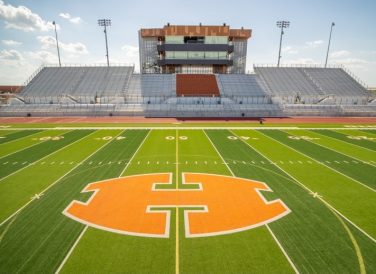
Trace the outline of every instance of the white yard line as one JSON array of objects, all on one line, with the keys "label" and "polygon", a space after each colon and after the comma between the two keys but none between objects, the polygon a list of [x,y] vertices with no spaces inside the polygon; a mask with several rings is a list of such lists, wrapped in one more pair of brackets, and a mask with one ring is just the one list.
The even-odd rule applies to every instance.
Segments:
[{"label": "white yard line", "polygon": [[[41,192],[40,191],[39,195],[44,193],[45,192],[50,188],[61,180],[78,167],[81,165],[79,164],[77,164],[77,165],[64,174],[54,182],[46,188]],[[0,227],[15,215],[17,214],[33,201],[35,200],[31,200],[28,202],[11,215],[1,223],[0,222]],[[80,162],[84,162],[104,147],[111,142],[107,142],[101,146],[91,154],[88,156],[83,160]],[[82,138],[84,138],[94,133],[94,132],[90,134]]]},{"label": "white yard line", "polygon": [[[337,153],[341,154],[347,157],[352,158],[361,162],[369,165],[376,166],[370,163],[367,163],[367,161],[360,159],[354,156],[350,155],[347,154],[337,150],[337,149],[330,148],[328,145],[324,145],[319,143],[314,140],[311,140],[307,139],[304,141],[307,141],[311,143],[322,147],[333,151]],[[347,145],[352,145],[354,144],[350,143],[328,136],[319,133],[315,133],[325,137],[327,137],[335,140],[336,141],[340,141],[346,144]],[[288,134],[290,134],[284,130],[281,130],[284,132]],[[364,148],[360,146],[354,145],[355,146],[362,148]],[[376,151],[370,150],[371,152],[375,152]],[[299,138],[299,135],[295,135],[293,136],[298,136]]]},{"label": "white yard line", "polygon": [[216,147],[211,140],[205,131],[204,129],[203,131],[204,133],[207,138],[211,144],[213,148],[214,148],[218,155],[222,160],[223,162],[226,166],[229,171],[233,177],[237,177],[235,175],[228,165],[228,164],[224,159],[217,149]]},{"label": "white yard line", "polygon": [[275,241],[284,255],[295,272],[295,273],[299,273],[298,269],[296,267],[287,253],[275,235],[267,223],[266,225],[265,225]]},{"label": "white yard line", "polygon": [[[280,249],[284,255],[295,272],[295,273],[299,273],[299,272],[289,256],[280,243],[268,225],[267,223],[266,226],[268,230],[277,244]],[[232,170],[231,169],[224,160],[222,156],[219,152],[216,147],[208,136],[204,130],[204,132],[205,134],[208,139],[217,153],[220,157],[226,164],[227,169],[229,170],[233,177],[236,177]],[[237,135],[232,132],[236,137]],[[243,141],[244,143],[244,140]]]},{"label": "white yard line", "polygon": [[[283,169],[278,165],[256,149],[249,144],[243,140],[241,139],[246,144],[253,149],[262,156],[266,158],[270,163],[274,165],[280,170],[297,183],[303,188],[307,190],[310,194],[314,193],[314,192],[289,173]],[[374,242],[376,242],[376,240],[366,232],[350,220],[344,215],[327,202],[321,197],[317,195],[316,199],[317,198],[321,201],[331,209],[333,210],[343,218],[353,225],[356,228],[366,236]],[[274,140],[287,147],[292,148],[266,135],[263,135],[272,140]]]},{"label": "white yard line", "polygon": [[350,158],[357,160],[362,163],[370,165],[374,167],[376,167],[376,165],[375,165],[364,160],[358,158],[354,156],[349,155],[345,153],[339,151],[335,149],[331,148],[326,145],[322,145],[311,140],[305,140],[307,141],[320,146],[327,149],[331,150],[335,152],[343,155]]},{"label": "white yard line", "polygon": [[[11,140],[11,141],[0,144],[0,147],[4,145],[4,146],[9,144],[10,143],[20,140],[24,139],[28,137],[30,137],[34,135],[42,133],[44,131],[38,131],[38,132],[31,134],[18,138]],[[18,131],[22,131],[22,129],[20,130],[16,130]],[[0,129],[0,130],[4,130],[5,129]],[[70,129],[68,132],[71,131]],[[29,129],[32,130],[34,129]]]},{"label": "white yard line", "polygon": [[[66,145],[59,149],[54,151],[47,155],[19,169],[11,173],[4,177],[0,178],[0,182],[9,177],[21,171],[30,166],[34,165],[40,161],[54,154],[55,153],[59,152],[60,150],[64,149],[77,142],[78,141],[79,141],[87,136],[88,136],[93,133],[89,133],[91,134],[84,136],[77,140],[72,143]],[[65,134],[70,132],[73,131],[72,129],[71,131],[67,131],[67,132],[63,134]],[[37,144],[40,144],[45,143],[47,140],[40,143]]]},{"label": "white yard line", "polygon": [[82,231],[79,236],[74,243],[66,256],[62,262],[59,267],[56,271],[55,274],[60,273],[60,272],[68,259],[73,252],[75,248],[78,244],[82,237],[86,231],[88,227],[87,224]]},{"label": "white yard line", "polygon": [[[277,140],[266,135],[259,131],[262,134],[270,139],[271,139],[277,142],[286,147],[287,147],[304,156],[311,159],[319,164],[324,166],[341,175],[357,183],[374,192],[376,192],[376,190],[369,186],[347,175],[327,165],[323,162],[315,159],[300,151],[296,150],[296,149]],[[286,133],[288,134],[287,131]]]},{"label": "white yard line", "polygon": [[[21,151],[32,147],[43,143],[49,141],[47,140],[43,140],[45,141],[40,141],[36,143],[26,147],[20,149],[7,154],[3,156],[0,156],[0,159],[8,156]],[[25,137],[31,136],[38,133],[40,133],[42,132],[39,132],[26,136]],[[14,141],[24,138],[23,136],[22,138],[21,138],[14,140],[12,141]],[[69,131],[65,132],[67,133],[73,131],[71,130]],[[9,143],[5,143],[4,145],[7,144]],[[2,145],[4,144],[0,144]]]},{"label": "white yard line", "polygon": [[339,141],[347,145],[352,145],[358,147],[362,149],[366,149],[367,150],[375,153],[375,151],[371,149],[361,146],[360,145],[349,142],[347,142],[343,140],[335,138],[336,137],[329,136],[319,132],[315,132],[318,134],[325,137],[330,138],[334,140]]},{"label": "white yard line", "polygon": [[[79,242],[82,237],[86,231],[88,227],[88,225],[86,225],[84,229],[79,236],[67,254],[60,265],[55,274],[58,274],[62,269],[75,249]],[[142,146],[149,135],[151,131],[149,131],[146,135],[143,140],[140,144],[137,149],[132,156],[126,165],[126,166],[120,173],[118,177],[119,179],[128,167],[131,161],[135,156],[138,152],[139,150]],[[110,143],[114,140],[116,140],[116,137],[117,137],[123,133],[125,131],[123,131],[118,134],[118,135],[109,142]]]},{"label": "white yard line", "polygon": [[138,152],[140,148],[141,148],[145,141],[147,139],[150,134],[152,130],[150,130],[146,135],[141,143],[135,152],[129,160],[125,167],[120,174],[119,177],[123,176],[122,175],[128,167],[133,159],[134,159],[135,156]]},{"label": "white yard line", "polygon": [[19,152],[26,149],[30,148],[36,145],[40,144],[44,142],[47,142],[45,141],[41,141],[43,142],[38,142],[34,144],[32,144],[26,147],[24,147],[18,150],[14,151],[2,156],[0,156],[0,160],[1,159],[3,158]]}]

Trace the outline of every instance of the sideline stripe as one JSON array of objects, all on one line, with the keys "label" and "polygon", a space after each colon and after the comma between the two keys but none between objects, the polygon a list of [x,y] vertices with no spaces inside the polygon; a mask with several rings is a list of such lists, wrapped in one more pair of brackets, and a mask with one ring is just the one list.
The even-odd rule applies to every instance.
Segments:
[{"label": "sideline stripe", "polygon": [[[350,220],[344,215],[327,202],[322,198],[318,196],[317,197],[317,198],[333,210],[343,218],[353,225],[356,228],[371,240],[376,243],[376,240],[366,232]],[[274,165],[284,173],[291,178],[302,187],[312,194],[314,192],[302,183],[292,175],[290,174],[279,166],[274,162],[273,162],[267,157],[249,144],[245,142],[246,144],[257,152],[264,157],[270,161],[270,163]],[[274,140],[285,146],[294,150],[294,149],[264,134],[263,135],[272,140]]]},{"label": "sideline stripe", "polygon": [[68,259],[73,252],[73,251],[78,244],[80,240],[86,231],[88,227],[88,225],[86,225],[82,231],[79,236],[74,243],[66,256],[55,273],[57,274],[58,273],[62,270],[62,268],[65,264]]},{"label": "sideline stripe", "polygon": [[289,256],[288,256],[287,252],[286,252],[281,244],[271,229],[268,224],[265,224],[265,225],[270,233],[281,250],[292,267],[294,269],[295,273],[299,273],[298,269],[296,267]]},{"label": "sideline stripe", "polygon": [[[284,255],[295,272],[295,273],[299,273],[299,272],[289,256],[274,234],[268,225],[267,223],[266,226],[273,238]],[[216,147],[208,136],[205,131],[204,132],[206,136],[209,140],[213,147],[221,158],[226,164],[227,168],[231,173],[233,177],[236,177],[231,169],[224,160],[222,156],[219,152]],[[238,136],[231,131],[230,132],[236,136]],[[244,142],[245,142],[243,139],[241,140]],[[240,139],[242,138],[237,137]]]},{"label": "sideline stripe", "polygon": [[[321,165],[322,165],[347,178],[361,185],[374,192],[376,192],[376,190],[369,186],[339,171],[327,165],[322,161],[316,159],[300,151],[299,151],[287,144],[285,144],[278,140],[268,136],[259,131],[260,133],[277,142],[306,157],[307,157]],[[282,131],[284,132],[288,134],[288,132]]]},{"label": "sideline stripe", "polygon": [[[74,167],[64,174],[54,182],[46,188],[41,192],[38,194],[42,194],[65,177],[70,173],[80,166],[80,163],[84,162],[97,152],[107,145],[110,142],[108,142],[104,144],[92,153],[79,163],[74,166]],[[15,215],[17,214],[33,201],[35,200],[31,200],[28,202],[11,215],[1,223],[0,222],[0,227],[4,224]],[[84,138],[91,135],[92,134],[97,131],[95,131],[83,137]],[[111,139],[110,143],[112,141]],[[70,145],[74,143],[69,144]]]},{"label": "sideline stripe", "polygon": [[[75,248],[78,244],[80,240],[86,231],[88,227],[88,225],[86,225],[74,244],[73,244],[71,248],[55,273],[56,274],[60,273],[60,272],[69,258],[73,252]],[[151,129],[145,136],[143,140],[126,165],[126,166],[121,172],[118,177],[119,179],[129,165],[131,161],[135,156],[139,150],[142,146],[149,135],[151,131]],[[109,141],[106,145],[114,141],[116,138],[117,137],[125,132],[125,130],[116,135],[110,142]]]}]

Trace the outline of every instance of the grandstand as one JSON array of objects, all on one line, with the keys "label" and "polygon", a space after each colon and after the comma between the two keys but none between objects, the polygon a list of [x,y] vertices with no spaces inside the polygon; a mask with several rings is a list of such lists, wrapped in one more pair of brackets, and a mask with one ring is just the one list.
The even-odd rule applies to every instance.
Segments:
[{"label": "grandstand", "polygon": [[140,74],[134,73],[134,67],[125,65],[108,66],[60,66],[43,66],[29,79],[20,93],[8,95],[10,99],[0,105],[0,116],[100,116],[117,115],[157,117],[275,117],[309,115],[326,116],[376,116],[376,104],[375,95],[368,90],[342,67],[293,66],[289,67],[255,66],[253,74]]}]

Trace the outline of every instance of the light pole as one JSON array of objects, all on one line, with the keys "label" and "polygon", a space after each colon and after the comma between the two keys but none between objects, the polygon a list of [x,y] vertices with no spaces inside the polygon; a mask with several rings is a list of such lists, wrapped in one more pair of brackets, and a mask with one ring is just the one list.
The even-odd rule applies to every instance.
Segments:
[{"label": "light pole", "polygon": [[281,28],[280,42],[279,49],[278,60],[277,67],[281,66],[280,65],[281,51],[282,39],[283,34],[284,36],[284,32],[283,30],[284,28],[288,28],[290,24],[290,22],[288,21],[277,21],[277,27]]},{"label": "light pole", "polygon": [[332,32],[333,28],[335,25],[334,21],[333,23],[332,21],[331,25],[329,39],[327,51],[325,63],[325,69],[327,66],[328,56],[330,47]]},{"label": "light pole", "polygon": [[107,26],[111,26],[111,20],[109,19],[99,19],[98,21],[98,25],[104,27],[105,38],[106,48],[107,65],[109,68],[109,57],[108,50],[107,33]]},{"label": "light pole", "polygon": [[59,46],[57,33],[56,26],[56,24],[54,20],[53,22],[55,33],[56,40],[57,50],[58,55],[59,67],[61,67],[61,62],[60,57]]}]

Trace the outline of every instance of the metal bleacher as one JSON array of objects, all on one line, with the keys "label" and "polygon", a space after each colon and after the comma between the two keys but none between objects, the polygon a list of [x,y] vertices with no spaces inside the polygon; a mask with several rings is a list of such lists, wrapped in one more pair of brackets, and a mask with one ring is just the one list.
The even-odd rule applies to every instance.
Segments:
[{"label": "metal bleacher", "polygon": [[369,96],[369,92],[359,83],[341,68],[328,68],[304,66],[298,67],[283,67],[255,66],[254,69],[257,74],[266,81],[273,94],[283,96],[287,95],[316,96],[336,95],[341,96]]},{"label": "metal bleacher", "polygon": [[300,68],[288,68],[266,67],[255,67],[255,72],[261,76],[267,84],[273,94],[284,95],[300,94],[301,95],[316,95],[320,92],[319,87],[315,86],[313,82],[309,80]]},{"label": "metal bleacher", "polygon": [[368,96],[369,94],[367,90],[342,69],[340,68],[300,68],[303,70],[310,76],[312,80],[316,82],[318,86],[320,86],[322,90],[325,94],[345,96]]},{"label": "metal bleacher", "polygon": [[217,81],[219,85],[220,93],[225,96],[267,96],[267,89],[265,85],[262,81],[257,75],[253,74],[218,74],[217,77]]},{"label": "metal bleacher", "polygon": [[169,98],[176,96],[176,76],[172,74],[133,74],[130,80],[128,85],[123,94],[126,98],[126,102],[131,103],[159,102],[167,100]]},{"label": "metal bleacher", "polygon": [[211,80],[215,81],[220,94],[203,94],[201,89],[209,84],[204,82],[202,87],[190,82],[190,77],[185,85],[193,84],[189,94],[177,94],[177,78],[180,74],[135,74],[133,66],[119,65],[110,67],[89,65],[91,66],[48,66],[39,68],[29,79],[20,94],[10,96],[9,100],[0,106],[0,116],[93,116],[116,115],[159,117],[267,117],[310,115],[319,116],[376,116],[376,100],[374,95],[366,90],[363,85],[341,68],[325,68],[301,66],[286,67],[254,66],[254,74],[222,74],[210,75]]},{"label": "metal bleacher", "polygon": [[39,101],[43,102],[42,98],[48,98],[49,102],[56,103],[61,95],[67,95],[71,96],[73,100],[77,100],[81,102],[83,98],[88,97],[92,98],[96,96],[116,96],[122,94],[132,75],[134,68],[133,66],[116,66],[112,67],[96,66],[81,66],[77,67],[67,66],[62,67],[44,67],[26,86],[20,95],[30,102],[32,97],[38,97]]}]

